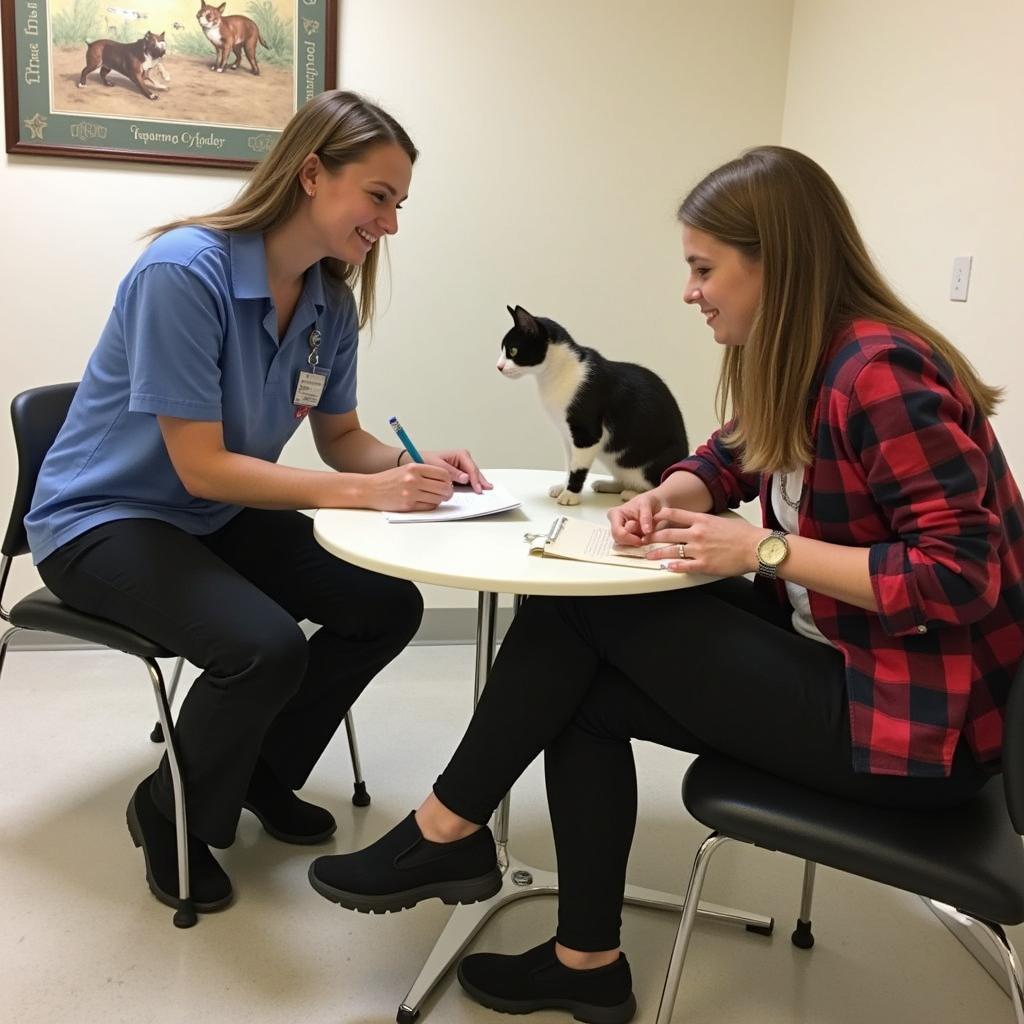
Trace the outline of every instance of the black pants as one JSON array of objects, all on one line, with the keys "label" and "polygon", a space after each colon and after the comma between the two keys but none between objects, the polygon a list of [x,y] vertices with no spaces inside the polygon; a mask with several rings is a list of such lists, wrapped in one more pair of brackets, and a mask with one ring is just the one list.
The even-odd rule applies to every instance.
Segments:
[{"label": "black pants", "polygon": [[[245,509],[215,533],[198,538],[157,520],[122,520],[99,526],[59,548],[38,566],[43,580],[65,603],[123,624],[182,656],[203,670],[181,705],[176,728],[185,784],[189,832],[212,846],[227,847],[232,841],[256,758],[263,757],[274,774],[291,789],[301,788],[352,703],[372,678],[404,648],[420,624],[423,605],[416,586],[349,565],[326,552],[314,539],[312,519],[298,512]],[[166,756],[153,786],[154,797],[164,813],[172,813],[173,799]],[[322,626],[308,642],[297,622],[305,618]]]},{"label": "black pants", "polygon": [[522,606],[501,647],[475,715],[452,760],[434,785],[435,794],[450,809],[473,822],[485,823],[506,792],[539,752],[544,751],[547,790],[560,878],[558,941],[584,952],[617,947],[626,869],[636,818],[636,779],[630,739],[636,738],[695,753],[719,751],[751,765],[820,790],[882,805],[915,807],[952,805],[973,795],[989,777],[964,747],[958,749],[951,778],[926,779],[856,774],[851,769],[851,746],[842,655],[834,648],[794,633],[787,612],[755,591],[745,579],[733,579],[706,586],[654,595],[607,598],[529,598]]}]

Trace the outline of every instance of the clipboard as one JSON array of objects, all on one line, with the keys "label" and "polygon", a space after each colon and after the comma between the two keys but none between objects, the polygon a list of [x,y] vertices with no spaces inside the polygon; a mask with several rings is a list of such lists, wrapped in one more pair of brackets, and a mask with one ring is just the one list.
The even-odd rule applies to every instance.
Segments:
[{"label": "clipboard", "polygon": [[529,545],[529,553],[533,555],[622,566],[635,569],[662,570],[661,561],[644,557],[648,551],[667,547],[663,544],[651,544],[638,547],[624,547],[613,543],[610,527],[562,515],[557,515],[545,533],[526,533],[523,538]]}]

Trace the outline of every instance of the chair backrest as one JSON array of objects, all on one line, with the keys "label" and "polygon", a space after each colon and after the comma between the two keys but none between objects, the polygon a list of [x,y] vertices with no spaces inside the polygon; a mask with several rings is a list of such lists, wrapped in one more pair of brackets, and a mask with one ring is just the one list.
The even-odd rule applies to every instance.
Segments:
[{"label": "chair backrest", "polygon": [[11,415],[18,459],[18,479],[10,517],[2,548],[3,555],[11,557],[27,553],[29,549],[24,523],[24,519],[29,510],[41,464],[64,422],[79,383],[75,382],[35,388],[18,394],[11,403]]}]

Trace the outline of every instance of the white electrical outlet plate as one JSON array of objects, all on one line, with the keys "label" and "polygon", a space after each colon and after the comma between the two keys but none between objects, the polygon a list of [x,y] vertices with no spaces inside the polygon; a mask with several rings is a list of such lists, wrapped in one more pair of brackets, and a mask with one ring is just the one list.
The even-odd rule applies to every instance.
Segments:
[{"label": "white electrical outlet plate", "polygon": [[950,296],[951,301],[967,302],[968,291],[972,262],[972,256],[963,256],[954,258]]}]

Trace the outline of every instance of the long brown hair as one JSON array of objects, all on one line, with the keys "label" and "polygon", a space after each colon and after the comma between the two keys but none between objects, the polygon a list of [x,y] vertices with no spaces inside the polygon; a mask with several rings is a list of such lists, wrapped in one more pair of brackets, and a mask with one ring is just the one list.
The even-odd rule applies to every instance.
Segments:
[{"label": "long brown hair", "polygon": [[679,221],[739,250],[745,257],[761,261],[762,293],[748,343],[726,348],[715,401],[720,422],[733,421],[724,439],[730,446],[741,449],[744,468],[758,473],[793,469],[810,462],[813,453],[806,407],[827,345],[838,328],[856,318],[873,320],[920,337],[944,360],[983,414],[992,415],[1002,391],[984,383],[964,355],[938,331],[913,313],[891,290],[871,260],[843,196],[827,173],[809,157],[785,147],[767,146],[752,149],[708,174],[685,198],[678,211]]},{"label": "long brown hair", "polygon": [[[402,126],[389,113],[353,92],[334,90],[320,94],[303,106],[291,118],[268,156],[257,166],[236,198],[223,209],[157,226],[146,235],[153,238],[180,226],[195,225],[226,231],[267,233],[292,216],[304,197],[297,175],[308,154],[315,153],[329,172],[336,173],[345,165],[359,161],[375,146],[387,143],[399,145],[414,164],[419,152]],[[359,327],[365,326],[374,316],[380,245],[374,244],[361,267],[328,257],[320,261],[326,276],[347,287],[359,289]]]}]

